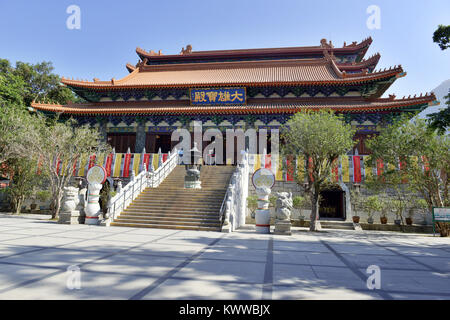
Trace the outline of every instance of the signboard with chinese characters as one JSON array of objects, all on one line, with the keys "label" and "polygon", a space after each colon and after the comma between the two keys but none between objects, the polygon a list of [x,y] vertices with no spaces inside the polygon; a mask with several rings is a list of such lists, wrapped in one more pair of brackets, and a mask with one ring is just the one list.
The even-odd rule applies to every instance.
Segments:
[{"label": "signboard with chinese characters", "polygon": [[450,207],[434,207],[433,210],[433,218],[435,222],[450,222]]},{"label": "signboard with chinese characters", "polygon": [[190,89],[190,99],[191,105],[237,105],[246,104],[246,88],[202,88],[200,89]]}]

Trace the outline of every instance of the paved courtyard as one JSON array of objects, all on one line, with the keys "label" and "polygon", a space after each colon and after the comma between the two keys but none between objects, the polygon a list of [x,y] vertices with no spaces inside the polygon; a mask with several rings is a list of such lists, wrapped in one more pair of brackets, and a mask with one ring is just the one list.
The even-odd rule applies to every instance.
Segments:
[{"label": "paved courtyard", "polygon": [[[450,299],[450,240],[429,235],[403,234],[388,232],[360,232],[341,230],[328,230],[322,233],[309,233],[305,229],[295,228],[293,236],[260,235],[248,230],[227,234],[207,232],[109,227],[60,225],[50,221],[0,215],[0,299]],[[366,283],[370,274],[365,271],[369,265],[378,265],[381,271],[381,289],[369,290]],[[69,290],[77,283],[79,277],[81,288]],[[76,268],[81,271],[77,277]]]}]

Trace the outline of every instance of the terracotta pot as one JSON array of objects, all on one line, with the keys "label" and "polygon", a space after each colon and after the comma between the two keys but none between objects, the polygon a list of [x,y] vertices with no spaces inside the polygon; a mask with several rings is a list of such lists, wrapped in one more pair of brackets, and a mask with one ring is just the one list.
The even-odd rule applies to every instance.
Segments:
[{"label": "terracotta pot", "polygon": [[387,217],[380,217],[380,220],[381,224],[387,224],[387,219],[388,221]]},{"label": "terracotta pot", "polygon": [[412,218],[408,218],[410,217],[406,218],[405,219],[407,225],[412,225],[413,221]]},{"label": "terracotta pot", "polygon": [[355,223],[359,223],[360,219],[360,217],[358,216],[353,216],[353,222]]}]

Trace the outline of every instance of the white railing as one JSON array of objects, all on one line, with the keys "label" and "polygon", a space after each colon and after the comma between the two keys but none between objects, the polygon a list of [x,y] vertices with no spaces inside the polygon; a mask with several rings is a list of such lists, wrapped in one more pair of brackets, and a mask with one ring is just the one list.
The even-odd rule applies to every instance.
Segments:
[{"label": "white railing", "polygon": [[128,207],[137,196],[143,192],[145,188],[149,187],[154,188],[158,187],[177,165],[177,155],[176,148],[172,154],[169,153],[167,161],[154,172],[149,172],[145,169],[136,177],[132,171],[131,180],[125,187],[121,188],[120,181],[117,193],[114,197],[110,199],[108,206],[108,211],[106,215],[106,219],[103,220],[101,224],[108,226]]},{"label": "white railing", "polygon": [[178,160],[177,149],[175,148],[172,153],[169,152],[167,161],[160,167],[155,171],[150,171],[148,174],[148,187],[154,188],[158,187],[177,165]]},{"label": "white railing", "polygon": [[230,180],[220,211],[220,219],[222,222],[222,232],[231,232],[245,224],[247,203],[246,203],[248,194],[249,172],[248,152],[245,152],[242,158],[242,162],[237,167]]}]

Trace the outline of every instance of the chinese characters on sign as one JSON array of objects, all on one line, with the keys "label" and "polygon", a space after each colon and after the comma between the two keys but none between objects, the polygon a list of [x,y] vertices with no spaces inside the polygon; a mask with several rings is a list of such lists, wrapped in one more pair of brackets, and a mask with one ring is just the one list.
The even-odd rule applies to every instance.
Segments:
[{"label": "chinese characters on sign", "polygon": [[220,89],[191,89],[190,94],[190,100],[192,105],[227,105],[234,104],[238,105],[246,103],[246,88],[222,88]]}]

